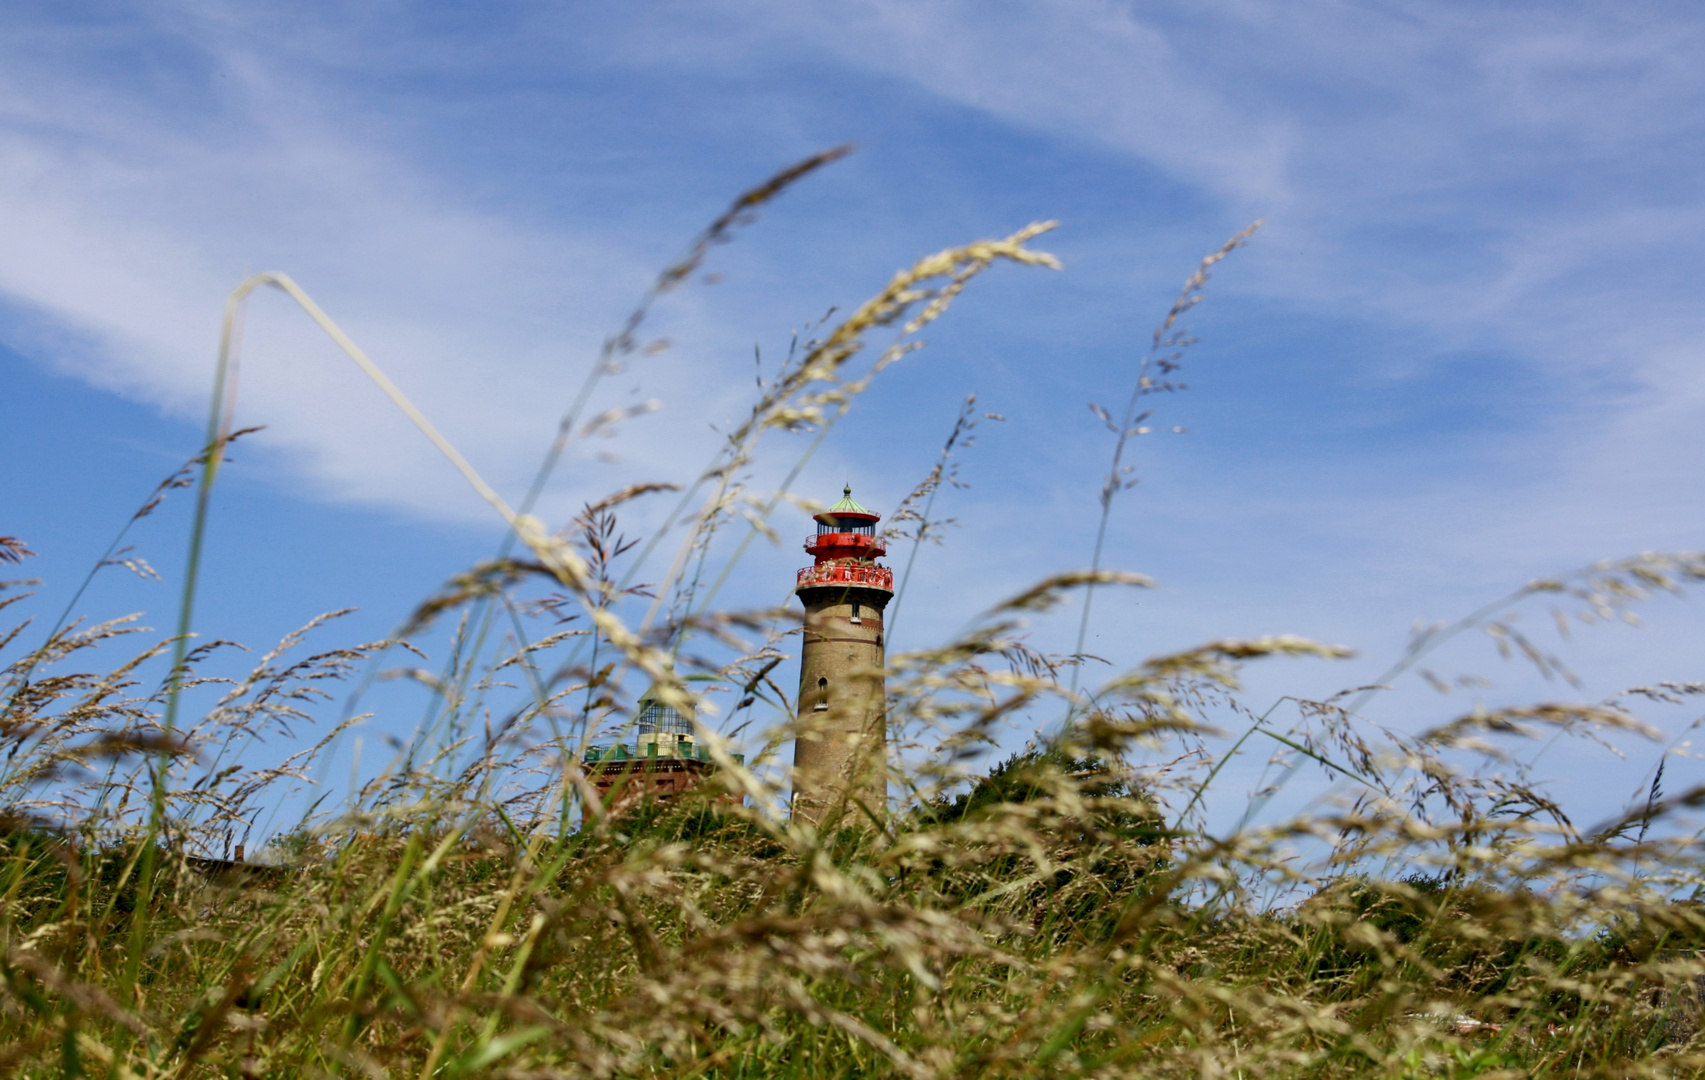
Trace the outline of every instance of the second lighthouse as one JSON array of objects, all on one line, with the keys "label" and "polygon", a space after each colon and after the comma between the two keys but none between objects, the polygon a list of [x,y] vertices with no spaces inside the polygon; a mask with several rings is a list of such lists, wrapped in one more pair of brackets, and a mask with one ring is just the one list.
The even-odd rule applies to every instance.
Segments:
[{"label": "second lighthouse", "polygon": [[831,814],[849,823],[885,813],[887,792],[883,610],[893,595],[893,572],[874,561],[887,550],[874,529],[880,517],[853,501],[849,485],[840,501],[815,516],[818,531],[807,540],[805,550],[815,557],[815,564],[798,571],[796,591],[805,608],[799,701],[799,729],[795,749],[792,812],[796,819],[819,825]]}]

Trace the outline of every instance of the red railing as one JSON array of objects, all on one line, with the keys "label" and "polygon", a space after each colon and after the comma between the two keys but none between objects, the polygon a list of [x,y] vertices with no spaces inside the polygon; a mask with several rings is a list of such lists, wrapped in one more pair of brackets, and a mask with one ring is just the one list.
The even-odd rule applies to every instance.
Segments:
[{"label": "red railing", "polygon": [[831,548],[859,549],[862,555],[881,555],[886,553],[885,541],[872,535],[857,533],[813,533],[808,536],[804,546],[807,551],[815,551],[818,547]]},{"label": "red railing", "polygon": [[893,574],[891,569],[885,567],[838,563],[824,563],[798,570],[796,587],[841,585],[870,587],[893,591]]}]

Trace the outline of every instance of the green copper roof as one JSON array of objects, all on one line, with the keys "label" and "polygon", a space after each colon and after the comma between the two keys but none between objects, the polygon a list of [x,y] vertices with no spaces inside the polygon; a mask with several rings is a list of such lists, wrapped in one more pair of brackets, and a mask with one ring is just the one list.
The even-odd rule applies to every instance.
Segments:
[{"label": "green copper roof", "polygon": [[843,489],[843,497],[840,501],[826,509],[823,513],[829,515],[834,515],[844,513],[871,514],[873,513],[852,499],[850,484]]}]

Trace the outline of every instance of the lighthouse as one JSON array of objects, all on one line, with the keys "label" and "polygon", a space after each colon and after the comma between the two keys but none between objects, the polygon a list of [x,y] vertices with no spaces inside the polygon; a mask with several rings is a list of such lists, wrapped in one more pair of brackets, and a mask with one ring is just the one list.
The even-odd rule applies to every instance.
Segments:
[{"label": "lighthouse", "polygon": [[893,594],[893,572],[875,562],[887,549],[874,530],[879,517],[853,500],[849,484],[840,501],[815,516],[817,531],[806,540],[805,549],[816,561],[797,572],[796,591],[805,608],[791,813],[796,819],[815,825],[842,810],[848,823],[884,813],[887,798],[883,611]]}]

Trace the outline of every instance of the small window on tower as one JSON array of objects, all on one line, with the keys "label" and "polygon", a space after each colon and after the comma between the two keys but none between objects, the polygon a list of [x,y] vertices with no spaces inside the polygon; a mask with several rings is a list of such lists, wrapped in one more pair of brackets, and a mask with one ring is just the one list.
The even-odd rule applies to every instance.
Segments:
[{"label": "small window on tower", "polygon": [[853,601],[850,621],[854,624],[861,624],[861,610],[859,601]]},{"label": "small window on tower", "polygon": [[824,677],[820,677],[818,681],[818,687],[819,693],[823,697],[813,706],[813,711],[828,711],[828,704],[826,699],[828,680]]}]

